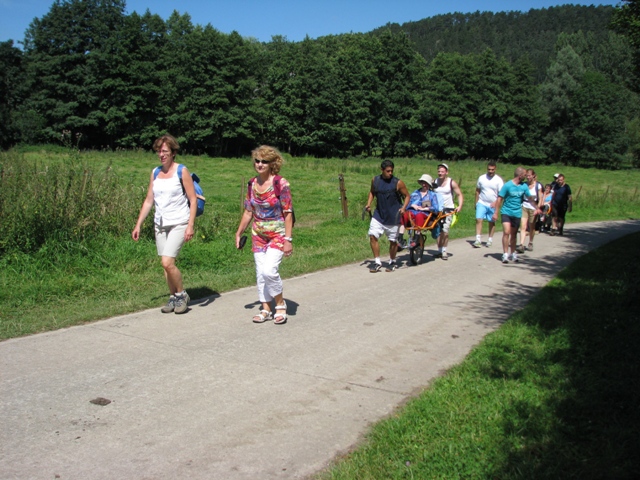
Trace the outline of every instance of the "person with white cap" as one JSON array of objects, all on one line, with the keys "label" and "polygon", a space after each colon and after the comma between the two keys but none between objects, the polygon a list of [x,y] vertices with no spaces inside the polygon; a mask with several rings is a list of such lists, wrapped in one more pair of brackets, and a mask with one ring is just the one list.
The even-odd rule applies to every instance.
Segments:
[{"label": "person with white cap", "polygon": [[499,192],[504,184],[503,180],[496,172],[497,166],[495,161],[491,160],[487,166],[487,173],[480,176],[477,181],[475,201],[476,203],[476,239],[473,245],[476,249],[482,246],[481,237],[482,227],[483,221],[487,221],[489,225],[488,239],[486,243],[486,247],[491,247],[495,229],[495,223],[492,218],[496,207]]},{"label": "person with white cap", "polygon": [[432,177],[427,174],[423,174],[418,180],[420,188],[411,193],[409,201],[409,205],[403,216],[403,226],[410,227],[412,223],[420,227],[423,226],[428,217],[429,213],[437,211],[439,208],[437,196],[432,189],[434,181]]},{"label": "person with white cap", "polygon": [[[444,212],[457,214],[461,211],[463,204],[463,195],[457,183],[452,179],[448,177],[448,166],[445,162],[438,165],[438,177],[435,182],[434,187],[435,192],[441,194],[444,202]],[[437,257],[447,260],[448,256],[447,250],[449,235],[449,230],[452,224],[453,216],[448,214],[442,226],[442,231],[438,237],[438,250]],[[458,203],[458,207],[455,206],[453,198],[454,192],[457,197]]]}]

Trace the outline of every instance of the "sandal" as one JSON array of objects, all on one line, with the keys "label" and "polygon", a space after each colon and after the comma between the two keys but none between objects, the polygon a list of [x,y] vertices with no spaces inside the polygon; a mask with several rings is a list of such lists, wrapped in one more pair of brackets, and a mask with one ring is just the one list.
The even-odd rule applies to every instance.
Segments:
[{"label": "sandal", "polygon": [[[274,317],[274,324],[278,324],[278,325],[286,323],[288,318],[286,311],[287,310],[287,306],[286,301],[284,304],[275,306],[276,313]],[[284,311],[284,313],[281,312]]]},{"label": "sandal", "polygon": [[263,323],[269,320],[272,320],[272,315],[271,311],[265,310],[260,310],[260,312],[253,317],[253,323]]}]

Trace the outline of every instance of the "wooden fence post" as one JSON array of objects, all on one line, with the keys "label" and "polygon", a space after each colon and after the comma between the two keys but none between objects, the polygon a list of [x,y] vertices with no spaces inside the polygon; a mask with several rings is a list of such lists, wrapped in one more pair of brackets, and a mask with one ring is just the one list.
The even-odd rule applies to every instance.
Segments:
[{"label": "wooden fence post", "polygon": [[346,194],[346,190],[344,182],[344,178],[343,174],[339,174],[339,179],[340,197],[341,201],[343,218],[348,218],[348,206]]}]

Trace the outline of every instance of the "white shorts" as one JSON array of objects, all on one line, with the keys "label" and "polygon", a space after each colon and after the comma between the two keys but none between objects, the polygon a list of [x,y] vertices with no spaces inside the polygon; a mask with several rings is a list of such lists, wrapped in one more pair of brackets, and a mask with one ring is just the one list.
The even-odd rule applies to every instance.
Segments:
[{"label": "white shorts", "polygon": [[384,225],[382,224],[374,218],[372,217],[368,233],[369,236],[372,236],[378,239],[384,234],[385,234],[390,242],[396,242],[397,235],[398,233],[399,225]]},{"label": "white shorts", "polygon": [[155,223],[155,234],[157,250],[159,256],[164,256],[176,258],[178,255],[185,241],[184,236],[188,223],[170,226],[160,226]]}]

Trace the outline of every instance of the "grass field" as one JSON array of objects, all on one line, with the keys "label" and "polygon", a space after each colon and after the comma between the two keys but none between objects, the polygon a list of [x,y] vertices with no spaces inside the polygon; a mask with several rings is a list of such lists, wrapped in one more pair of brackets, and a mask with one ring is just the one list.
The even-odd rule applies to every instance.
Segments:
[{"label": "grass field", "polygon": [[[36,251],[27,254],[14,251],[0,257],[0,303],[1,309],[0,340],[68,326],[161,305],[166,301],[167,290],[152,238],[151,218],[147,219],[143,239],[136,244],[129,236],[145,194],[151,169],[158,163],[154,153],[141,151],[83,152],[79,156],[86,170],[94,171],[97,178],[104,171],[133,197],[127,210],[117,211],[117,224],[121,225],[122,234],[98,236],[82,242],[69,238],[48,242]],[[368,222],[360,218],[372,176],[379,173],[379,159],[336,159],[288,158],[281,174],[291,182],[297,220],[294,232],[294,255],[283,263],[281,272],[285,278],[346,263],[363,261],[371,256],[367,235]],[[255,284],[253,260],[249,250],[237,251],[234,247],[234,235],[241,212],[241,200],[253,171],[249,157],[237,159],[184,156],[177,159],[199,174],[207,199],[205,214],[196,221],[196,239],[184,247],[178,262],[183,274],[186,287],[193,299]],[[612,172],[545,166],[536,169],[541,181],[550,180],[555,172],[562,171],[575,192],[574,211],[568,217],[569,222],[635,218],[640,217],[640,171],[634,170]],[[485,171],[485,162],[449,162],[451,176],[460,183],[465,199],[463,210],[451,235],[453,239],[474,235],[474,194],[476,178]],[[31,147],[0,154],[1,164],[32,164],[44,178],[55,169],[63,169],[70,153],[64,148],[35,148]],[[395,174],[406,182],[410,191],[418,187],[417,180],[424,172],[435,176],[437,161],[397,159]],[[344,175],[349,217],[343,218],[338,177]],[[508,179],[515,166],[500,165],[497,173]],[[28,202],[37,206],[39,201],[35,192]],[[382,252],[388,250],[383,241]]]}]

